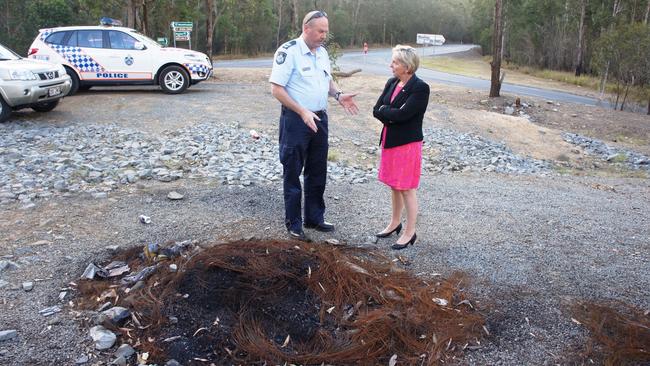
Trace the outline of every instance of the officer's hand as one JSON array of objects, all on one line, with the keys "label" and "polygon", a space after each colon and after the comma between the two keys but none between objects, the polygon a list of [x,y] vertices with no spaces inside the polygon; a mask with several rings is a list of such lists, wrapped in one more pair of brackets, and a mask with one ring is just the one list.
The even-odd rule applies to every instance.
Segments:
[{"label": "officer's hand", "polygon": [[314,113],[308,110],[307,110],[301,114],[303,121],[310,129],[316,133],[318,129],[315,122],[316,120],[320,121],[320,118]]},{"label": "officer's hand", "polygon": [[341,94],[339,97],[339,102],[343,107],[346,112],[353,115],[357,114],[359,110],[353,98],[359,94],[356,93],[354,94]]}]

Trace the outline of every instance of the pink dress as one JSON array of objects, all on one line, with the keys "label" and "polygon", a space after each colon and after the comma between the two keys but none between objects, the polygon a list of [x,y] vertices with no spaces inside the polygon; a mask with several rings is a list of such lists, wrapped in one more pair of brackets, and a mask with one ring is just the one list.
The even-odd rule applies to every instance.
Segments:
[{"label": "pink dress", "polygon": [[[396,190],[418,189],[421,172],[422,150],[423,141],[418,141],[391,148],[385,148],[384,146],[386,139],[386,130],[391,127],[385,127],[382,133],[382,148],[380,165],[377,179]],[[391,102],[401,90],[402,86],[397,85],[391,96]]]}]

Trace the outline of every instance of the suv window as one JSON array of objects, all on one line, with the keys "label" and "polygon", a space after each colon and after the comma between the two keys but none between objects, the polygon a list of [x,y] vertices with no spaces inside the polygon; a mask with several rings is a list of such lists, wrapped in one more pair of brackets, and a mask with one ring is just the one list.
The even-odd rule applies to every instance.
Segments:
[{"label": "suv window", "polygon": [[60,32],[55,32],[49,35],[45,40],[46,43],[54,44],[59,45],[63,44],[64,36],[65,38],[66,32],[64,31],[58,31]]},{"label": "suv window", "polygon": [[72,31],[68,37],[64,42],[64,45],[69,46],[76,47],[77,45],[77,31]]},{"label": "suv window", "polygon": [[108,31],[110,42],[110,47],[113,49],[127,49],[131,50],[135,49],[135,44],[137,41],[136,39],[125,33],[120,31],[116,31],[112,30],[113,31]]},{"label": "suv window", "polygon": [[103,37],[102,30],[77,30],[77,46],[80,47],[99,48],[103,48]]}]

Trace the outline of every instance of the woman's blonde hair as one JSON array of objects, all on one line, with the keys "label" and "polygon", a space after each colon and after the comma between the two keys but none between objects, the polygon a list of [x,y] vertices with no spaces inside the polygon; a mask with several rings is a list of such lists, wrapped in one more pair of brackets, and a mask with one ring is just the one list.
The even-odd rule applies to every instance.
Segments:
[{"label": "woman's blonde hair", "polygon": [[419,67],[419,57],[415,48],[407,45],[396,45],[392,50],[393,57],[399,62],[403,64],[407,68],[407,72],[413,74]]}]

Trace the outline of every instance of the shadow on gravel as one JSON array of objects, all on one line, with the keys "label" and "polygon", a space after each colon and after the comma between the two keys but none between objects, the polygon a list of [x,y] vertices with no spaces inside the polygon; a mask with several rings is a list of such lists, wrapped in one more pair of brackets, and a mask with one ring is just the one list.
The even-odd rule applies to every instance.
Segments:
[{"label": "shadow on gravel", "polygon": [[[146,249],[142,255],[136,248],[112,259],[127,262],[132,275],[80,282],[81,304],[93,309],[110,297],[112,304],[130,309],[131,316],[111,325],[104,319],[105,326],[120,335],[120,342],[131,344],[140,353],[148,352],[150,362],[164,362],[173,358],[182,364],[208,362],[218,365],[245,364],[315,364],[356,365],[397,364],[438,365],[459,357],[463,350],[477,348],[485,331],[484,319],[454,285],[458,281],[438,277],[429,282],[415,276],[384,256],[366,249],[282,241],[242,241],[215,245],[207,249],[187,248],[183,255],[162,261],[173,252],[159,256]],[[152,267],[151,274],[135,286],[133,274]]]},{"label": "shadow on gravel", "polygon": [[574,317],[574,321],[582,324],[589,330],[593,338],[587,345],[585,358],[592,358],[603,359],[606,366],[625,365],[650,365],[650,320],[648,311],[643,312],[628,305],[618,303],[611,306],[584,301],[574,304],[571,310]]}]

